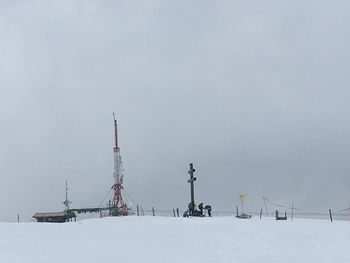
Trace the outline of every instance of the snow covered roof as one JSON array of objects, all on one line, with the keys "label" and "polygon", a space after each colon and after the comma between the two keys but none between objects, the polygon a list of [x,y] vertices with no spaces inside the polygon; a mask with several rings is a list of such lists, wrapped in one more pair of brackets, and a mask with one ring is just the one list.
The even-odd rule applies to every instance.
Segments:
[{"label": "snow covered roof", "polygon": [[65,217],[66,215],[67,214],[63,211],[64,212],[50,212],[40,213],[36,213],[33,215],[33,219],[34,218],[38,219],[36,218],[57,217]]}]

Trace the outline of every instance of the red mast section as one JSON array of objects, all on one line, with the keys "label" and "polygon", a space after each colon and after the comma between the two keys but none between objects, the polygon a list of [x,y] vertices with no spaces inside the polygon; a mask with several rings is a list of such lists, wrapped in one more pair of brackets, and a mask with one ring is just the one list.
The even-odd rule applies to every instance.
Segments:
[{"label": "red mast section", "polygon": [[113,175],[114,179],[114,184],[112,188],[114,192],[110,211],[110,216],[125,216],[129,215],[129,211],[127,206],[123,199],[122,195],[123,183],[123,170],[121,157],[120,153],[120,149],[118,145],[118,136],[117,123],[114,112],[113,114],[114,118],[115,140],[115,145],[113,150],[114,152],[114,171]]}]

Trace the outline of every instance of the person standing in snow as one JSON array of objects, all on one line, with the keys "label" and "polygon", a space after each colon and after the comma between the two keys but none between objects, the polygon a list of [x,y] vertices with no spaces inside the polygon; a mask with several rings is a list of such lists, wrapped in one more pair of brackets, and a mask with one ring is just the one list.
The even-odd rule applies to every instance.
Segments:
[{"label": "person standing in snow", "polygon": [[205,208],[207,210],[209,218],[210,216],[211,218],[211,211],[212,209],[210,205],[206,205]]},{"label": "person standing in snow", "polygon": [[202,217],[203,213],[203,203],[200,203],[198,206],[199,212],[200,210],[200,214]]},{"label": "person standing in snow", "polygon": [[192,202],[190,202],[188,206],[189,215],[192,216],[194,215],[196,210],[197,210],[197,207],[195,203],[194,203],[192,207]]}]

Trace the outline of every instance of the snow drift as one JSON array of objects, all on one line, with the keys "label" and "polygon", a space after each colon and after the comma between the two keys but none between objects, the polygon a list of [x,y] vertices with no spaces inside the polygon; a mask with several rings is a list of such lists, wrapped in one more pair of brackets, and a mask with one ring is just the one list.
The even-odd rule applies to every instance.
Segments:
[{"label": "snow drift", "polygon": [[343,221],[330,222],[325,220],[295,219],[294,221],[276,221],[270,218],[243,220],[230,217],[197,218],[141,217],[132,216],[84,220],[84,221],[61,224],[39,223],[0,223],[0,252],[1,262],[8,263],[30,263],[95,262],[120,262],[124,263],[149,262],[155,263],[186,262],[190,263],[221,262],[233,263],[254,262],[270,263],[277,262],[328,262],[350,262],[350,254],[349,243],[350,231],[349,222]]}]

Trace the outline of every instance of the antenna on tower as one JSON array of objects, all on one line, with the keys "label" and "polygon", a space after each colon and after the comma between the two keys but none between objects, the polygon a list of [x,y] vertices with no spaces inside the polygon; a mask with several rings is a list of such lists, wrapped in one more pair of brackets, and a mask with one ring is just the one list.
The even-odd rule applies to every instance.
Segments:
[{"label": "antenna on tower", "polygon": [[117,122],[116,117],[114,111],[113,113],[114,121],[115,137],[115,146],[114,150],[116,151],[119,150],[118,143],[118,135]]},{"label": "antenna on tower", "polygon": [[69,205],[71,202],[70,200],[69,202],[68,195],[68,188],[67,179],[66,182],[66,190],[65,188],[66,192],[65,201],[63,203],[65,206],[65,211],[67,212],[69,209]]}]

